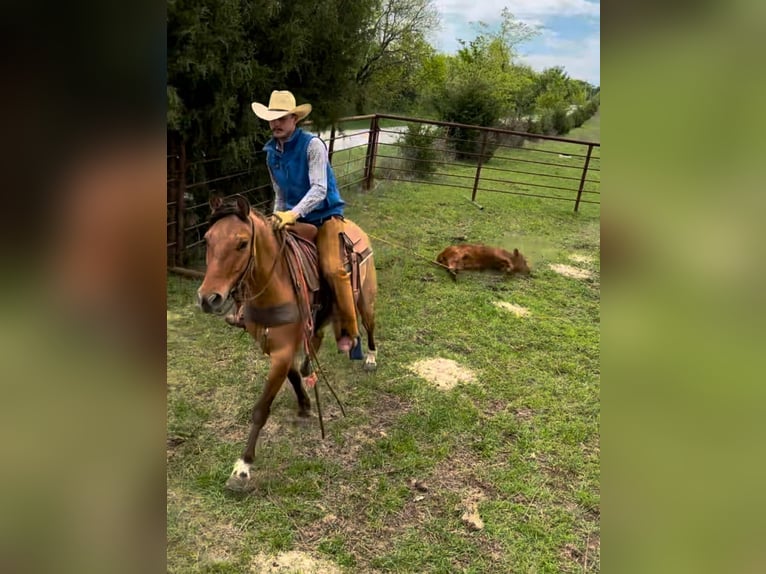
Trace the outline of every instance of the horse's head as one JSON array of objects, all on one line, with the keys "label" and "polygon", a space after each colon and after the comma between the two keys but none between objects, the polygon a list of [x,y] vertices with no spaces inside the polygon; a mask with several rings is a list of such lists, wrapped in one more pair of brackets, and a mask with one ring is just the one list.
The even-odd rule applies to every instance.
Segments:
[{"label": "horse's head", "polygon": [[514,273],[518,273],[524,275],[530,275],[530,270],[526,258],[517,250],[519,249],[514,249],[511,255],[511,263],[512,263],[510,271]]},{"label": "horse's head", "polygon": [[234,200],[225,202],[221,198],[215,197],[210,200],[212,210],[209,229],[205,235],[206,249],[206,263],[207,267],[204,279],[198,291],[198,304],[205,313],[223,313],[229,305],[232,293],[246,273],[253,254],[254,228],[250,216],[250,205],[246,198],[237,195]]}]

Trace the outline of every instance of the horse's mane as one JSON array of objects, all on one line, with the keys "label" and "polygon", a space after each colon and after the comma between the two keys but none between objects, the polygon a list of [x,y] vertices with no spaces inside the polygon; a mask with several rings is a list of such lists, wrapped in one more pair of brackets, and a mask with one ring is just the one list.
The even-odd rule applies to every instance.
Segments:
[{"label": "horse's mane", "polygon": [[[209,227],[221,219],[230,215],[235,215],[244,222],[248,222],[247,218],[243,216],[235,199],[226,199],[221,205],[212,212],[209,218]],[[265,219],[265,216],[256,210],[251,208],[250,213],[254,214],[261,219]]]}]

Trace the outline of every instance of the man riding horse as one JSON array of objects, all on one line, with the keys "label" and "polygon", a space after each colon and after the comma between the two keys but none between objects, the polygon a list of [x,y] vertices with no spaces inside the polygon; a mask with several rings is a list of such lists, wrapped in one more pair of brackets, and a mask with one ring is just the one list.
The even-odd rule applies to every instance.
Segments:
[{"label": "man riding horse", "polygon": [[[339,193],[334,173],[329,161],[326,147],[319,138],[297,127],[298,122],[306,118],[313,107],[307,103],[297,106],[292,92],[274,90],[267,106],[254,101],[251,108],[258,117],[269,122],[273,137],[264,145],[267,156],[267,163],[275,195],[274,211],[272,218],[273,226],[280,229],[298,222],[309,223],[319,228],[316,240],[321,271],[333,291],[340,327],[337,343],[339,351],[349,353],[360,340],[350,274],[347,270],[341,257],[342,250],[341,235],[346,229],[343,213],[345,203]],[[242,308],[235,315],[226,318],[230,324],[243,326]]]}]

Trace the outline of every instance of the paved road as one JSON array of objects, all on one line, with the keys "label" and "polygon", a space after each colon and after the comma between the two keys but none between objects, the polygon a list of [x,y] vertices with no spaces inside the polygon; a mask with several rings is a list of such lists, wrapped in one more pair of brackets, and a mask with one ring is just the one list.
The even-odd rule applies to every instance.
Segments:
[{"label": "paved road", "polygon": [[[369,130],[349,130],[344,132],[336,132],[336,137],[333,151],[337,151],[367,144],[369,137]],[[407,129],[403,126],[386,128],[385,131],[381,131],[379,135],[379,143],[395,143],[401,135],[399,134]],[[326,131],[319,134],[328,146],[330,142],[330,132]]]}]

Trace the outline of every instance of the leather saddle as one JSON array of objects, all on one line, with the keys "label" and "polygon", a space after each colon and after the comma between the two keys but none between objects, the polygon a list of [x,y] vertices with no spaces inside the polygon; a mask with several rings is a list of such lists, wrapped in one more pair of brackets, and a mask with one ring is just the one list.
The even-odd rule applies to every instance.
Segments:
[{"label": "leather saddle", "polygon": [[[373,253],[369,240],[359,227],[355,225],[349,225],[341,235],[340,248],[340,258],[347,272],[351,273],[351,283],[355,301],[357,299],[361,284],[360,267]],[[302,239],[316,245],[316,238],[318,234],[318,228],[312,224],[301,222],[297,222],[289,227],[290,231]],[[318,275],[318,270],[307,270],[306,276]]]}]

